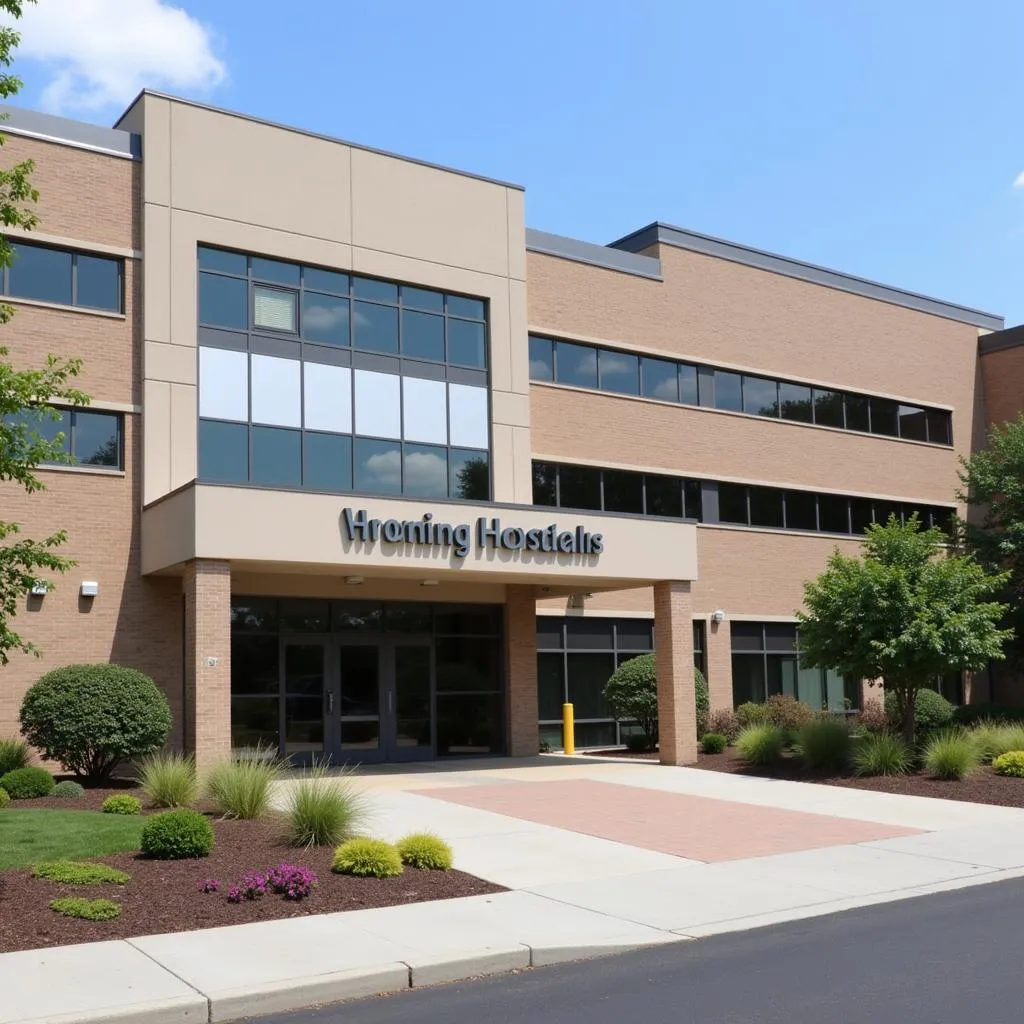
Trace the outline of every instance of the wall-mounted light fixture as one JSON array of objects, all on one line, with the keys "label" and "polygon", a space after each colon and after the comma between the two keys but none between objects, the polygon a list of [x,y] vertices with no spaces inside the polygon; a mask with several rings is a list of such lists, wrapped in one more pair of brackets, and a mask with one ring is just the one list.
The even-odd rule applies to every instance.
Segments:
[{"label": "wall-mounted light fixture", "polygon": [[434,587],[439,585],[439,581],[434,579],[428,579],[421,582],[421,586],[428,587]]},{"label": "wall-mounted light fixture", "polygon": [[96,597],[99,593],[99,584],[95,581],[82,581],[80,588],[80,595],[83,597]]},{"label": "wall-mounted light fixture", "polygon": [[349,585],[359,585],[365,582],[365,577],[356,575],[345,577],[345,583]]},{"label": "wall-mounted light fixture", "polygon": [[46,583],[37,580],[30,589],[30,595],[41,597],[46,595],[49,589]]},{"label": "wall-mounted light fixture", "polygon": [[726,619],[726,615],[725,611],[721,609],[718,609],[712,612],[711,619],[713,623],[721,623]]}]

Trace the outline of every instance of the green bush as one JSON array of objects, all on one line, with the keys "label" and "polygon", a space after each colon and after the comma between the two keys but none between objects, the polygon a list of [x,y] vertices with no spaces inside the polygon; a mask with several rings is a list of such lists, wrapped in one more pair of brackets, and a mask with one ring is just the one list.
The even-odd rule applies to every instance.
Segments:
[{"label": "green bush", "polygon": [[649,737],[644,732],[636,732],[625,735],[624,744],[627,751],[633,753],[642,753],[650,751],[652,748]]},{"label": "green bush", "polygon": [[141,813],[142,805],[139,799],[127,794],[116,794],[105,799],[101,808],[103,813],[123,815],[137,815]]},{"label": "green bush", "polygon": [[78,885],[95,885],[107,883],[122,885],[130,881],[130,875],[104,864],[62,860],[39,863],[33,867],[32,876],[63,884]]},{"label": "green bush", "polygon": [[[915,733],[918,739],[924,738],[931,732],[948,726],[952,719],[955,706],[934,690],[923,688],[917,691],[915,710]],[[885,694],[884,705],[890,728],[899,731],[902,727],[895,699],[895,694],[890,691]]]},{"label": "green bush", "polygon": [[89,784],[98,785],[108,779],[119,762],[150,753],[162,746],[171,727],[171,716],[167,699],[150,678],[133,669],[111,664],[84,664],[58,668],[46,674],[28,690],[22,703],[20,715],[22,731],[29,742]]},{"label": "green bush", "polygon": [[854,772],[860,776],[901,775],[905,774],[912,768],[913,756],[900,736],[887,732],[869,732],[858,741],[854,748],[852,758]]},{"label": "green bush", "polygon": [[1005,753],[996,758],[992,765],[996,774],[1018,778],[1024,778],[1024,751],[1019,750]]},{"label": "green bush", "polygon": [[265,815],[269,807],[273,784],[281,779],[288,764],[266,749],[257,748],[237,753],[234,757],[215,766],[210,771],[205,782],[205,792],[220,814],[226,817],[240,819],[254,819]]},{"label": "green bush", "polygon": [[785,736],[783,730],[776,726],[765,724],[748,726],[742,730],[737,738],[736,747],[742,759],[749,764],[761,766],[774,764],[781,760],[785,742]]},{"label": "green bush", "polygon": [[69,799],[80,799],[84,794],[84,788],[78,783],[71,780],[65,780],[56,784],[51,796],[56,798]]},{"label": "green bush", "polygon": [[403,864],[421,869],[446,871],[452,868],[454,859],[451,846],[438,836],[428,833],[416,833],[405,836],[397,842],[396,848]]},{"label": "green bush", "polygon": [[287,825],[287,838],[291,845],[299,847],[320,846],[336,846],[356,833],[366,817],[368,809],[365,798],[355,787],[347,771],[331,776],[325,766],[314,764],[307,774],[296,781],[288,783],[285,798],[284,814]]},{"label": "green bush", "polygon": [[31,753],[28,744],[20,738],[0,738],[0,776],[17,769],[27,767],[31,760]]},{"label": "green bush", "polygon": [[[627,660],[618,667],[605,685],[603,695],[613,717],[618,721],[635,721],[648,741],[647,749],[652,749],[657,742],[657,699],[656,660],[654,654],[645,654]],[[694,678],[698,736],[707,730],[709,700],[707,682],[700,670],[694,667]]]},{"label": "green bush", "polygon": [[702,749],[705,754],[718,754],[723,752],[726,748],[728,744],[728,737],[721,733],[709,732],[704,734],[701,741],[702,745]]},{"label": "green bush", "polygon": [[401,857],[396,847],[382,840],[361,837],[348,840],[336,849],[332,864],[332,871],[338,873],[382,878],[396,876],[402,873],[403,869]]},{"label": "green bush", "polygon": [[928,771],[938,778],[949,780],[960,780],[976,769],[979,762],[979,752],[969,736],[965,732],[952,730],[935,734],[927,741],[924,749],[923,762]]},{"label": "green bush", "polygon": [[95,921],[104,921],[113,919],[119,916],[122,908],[115,902],[104,899],[87,899],[79,897],[65,897],[50,901],[49,905],[51,909],[65,916]]},{"label": "green bush", "polygon": [[149,818],[142,830],[141,839],[142,852],[153,859],[166,860],[199,858],[208,856],[213,847],[215,838],[211,823],[199,812],[187,809],[177,809],[158,814]]},{"label": "green bush", "polygon": [[803,764],[811,770],[838,772],[845,770],[848,766],[851,753],[851,733],[845,721],[835,718],[826,718],[807,723],[797,732],[797,743]]},{"label": "green bush", "polygon": [[746,702],[736,707],[735,714],[740,730],[756,725],[771,725],[769,708],[766,703]]},{"label": "green bush", "polygon": [[0,788],[0,808],[2,808],[8,804],[11,798],[5,789]]},{"label": "green bush", "polygon": [[709,731],[727,736],[728,742],[733,742],[739,733],[740,727],[735,711],[730,708],[720,708],[711,713],[709,717]]},{"label": "green bush", "polygon": [[974,743],[982,763],[990,763],[999,756],[1010,751],[1024,750],[1024,723],[1002,722],[994,720],[980,720],[968,733]]},{"label": "green bush", "polygon": [[139,784],[150,806],[162,808],[188,807],[195,802],[198,790],[194,758],[190,755],[173,752],[164,752],[151,755],[141,762],[139,769]]},{"label": "green bush", "polygon": [[1017,722],[1024,721],[1024,707],[1018,707],[986,702],[959,706],[954,709],[952,719],[955,724],[969,725],[980,720],[989,720],[1003,722]]},{"label": "green bush", "polygon": [[766,702],[767,714],[767,722],[782,729],[788,734],[794,736],[805,725],[813,721],[817,714],[810,704],[800,701],[788,694],[777,694],[768,698]]},{"label": "green bush", "polygon": [[51,795],[55,787],[54,778],[49,772],[40,767],[31,766],[13,770],[0,777],[0,788],[4,789],[12,799],[29,799],[46,797]]}]

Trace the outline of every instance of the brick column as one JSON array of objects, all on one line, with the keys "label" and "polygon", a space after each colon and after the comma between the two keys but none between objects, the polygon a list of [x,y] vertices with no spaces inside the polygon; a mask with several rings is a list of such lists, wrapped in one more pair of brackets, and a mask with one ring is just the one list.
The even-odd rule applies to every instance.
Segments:
[{"label": "brick column", "polygon": [[690,582],[668,581],[655,584],[654,589],[656,671],[658,695],[658,727],[661,764],[680,765],[695,763],[697,759],[695,696],[694,687],[691,588]]},{"label": "brick column", "polygon": [[200,771],[229,756],[231,751],[230,708],[231,648],[230,615],[231,572],[229,563],[209,560],[196,560],[186,564],[183,582],[185,613],[185,673],[183,734],[186,748],[195,754],[197,767]]},{"label": "brick column", "polygon": [[733,709],[733,695],[731,666],[731,632],[729,620],[719,623],[708,621],[706,633],[706,657],[710,711],[713,712],[720,709]]},{"label": "brick column", "polygon": [[505,627],[506,677],[507,681],[506,714],[508,737],[508,753],[512,756],[534,756],[539,751],[536,619],[536,602],[532,588],[527,586],[511,585],[506,589]]}]

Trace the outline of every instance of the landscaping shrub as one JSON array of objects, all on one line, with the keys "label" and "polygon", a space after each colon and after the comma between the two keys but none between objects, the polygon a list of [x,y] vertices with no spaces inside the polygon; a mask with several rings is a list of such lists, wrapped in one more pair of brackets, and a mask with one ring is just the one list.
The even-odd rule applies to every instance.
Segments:
[{"label": "landscaping shrub", "polygon": [[2,808],[8,804],[11,798],[5,789],[0,788],[0,808]]},{"label": "landscaping shrub", "polygon": [[56,784],[51,794],[52,797],[66,799],[80,799],[84,794],[84,788],[78,783],[71,780],[65,780]]},{"label": "landscaping shrub", "polygon": [[394,846],[382,840],[361,837],[349,840],[337,848],[332,865],[332,872],[362,876],[369,876],[381,878],[396,876],[402,873],[403,869],[402,861],[398,851]]},{"label": "landscaping shrub", "polygon": [[318,876],[312,871],[304,867],[282,863],[270,871],[267,875],[267,885],[270,890],[288,900],[297,901],[308,897],[318,884]]},{"label": "landscaping shrub", "polygon": [[637,753],[649,752],[652,748],[649,737],[643,732],[627,734],[624,739],[624,744],[628,752]]},{"label": "landscaping shrub", "polygon": [[960,780],[977,768],[979,761],[978,751],[970,736],[961,731],[947,731],[935,734],[927,742],[924,749],[923,762],[928,771],[938,778],[950,780]]},{"label": "landscaping shrub", "polygon": [[853,767],[856,774],[862,776],[899,775],[906,774],[912,766],[913,756],[900,736],[887,732],[872,732],[862,737],[854,747],[852,758]]},{"label": "landscaping shrub", "polygon": [[993,763],[994,770],[998,775],[1020,778],[1024,778],[1024,751],[1019,750],[1005,753],[996,758]]},{"label": "landscaping shrub", "polygon": [[797,732],[797,743],[803,764],[809,769],[821,771],[837,772],[845,770],[849,763],[851,751],[851,737],[849,728],[845,721],[835,718],[826,718],[807,723]]},{"label": "landscaping shrub", "polygon": [[445,871],[451,869],[453,862],[453,851],[449,844],[436,835],[428,833],[413,833],[397,841],[396,848],[403,864],[422,869]]},{"label": "landscaping shrub", "polygon": [[728,739],[724,734],[715,732],[709,732],[704,734],[701,741],[702,745],[702,749],[705,754],[718,754],[723,752],[726,748],[728,744]]},{"label": "landscaping shrub", "polygon": [[119,762],[150,753],[162,746],[171,727],[171,716],[167,699],[149,677],[133,669],[111,664],[65,666],[47,673],[28,690],[22,703],[20,715],[22,731],[29,742],[89,784],[96,785],[105,781]]},{"label": "landscaping shrub", "polygon": [[219,812],[226,817],[240,819],[253,819],[263,816],[269,808],[272,785],[282,777],[287,763],[262,748],[239,753],[230,760],[221,763],[212,768],[205,781],[205,791]]},{"label": "landscaping shrub", "polygon": [[11,771],[26,767],[30,764],[31,756],[28,744],[20,738],[0,738],[0,776],[4,775]]},{"label": "landscaping shrub", "polygon": [[155,859],[176,859],[199,858],[208,856],[214,845],[214,833],[210,822],[199,812],[187,809],[178,809],[151,816],[143,828],[141,836],[141,850],[148,856]]},{"label": "landscaping shrub", "polygon": [[137,815],[141,813],[142,805],[137,798],[127,794],[116,794],[105,799],[101,808],[103,813],[125,815]]},{"label": "landscaping shrub", "polygon": [[162,808],[188,807],[195,802],[198,790],[194,759],[191,755],[164,752],[151,755],[142,762],[139,768],[139,784],[150,806]]},{"label": "landscaping shrub", "polygon": [[267,893],[268,883],[266,874],[256,870],[250,870],[244,874],[241,880],[238,884],[230,886],[227,893],[227,902],[238,903],[259,899]]},{"label": "landscaping shrub", "polygon": [[740,726],[735,712],[730,708],[720,708],[709,715],[709,732],[721,734],[727,737],[728,742],[733,742],[740,732]]},{"label": "landscaping shrub", "polygon": [[[929,733],[949,725],[954,711],[954,706],[937,692],[929,689],[918,689],[915,707],[915,734],[919,740],[927,737]],[[902,729],[894,694],[890,692],[885,694],[884,705],[889,727],[897,731]]]},{"label": "landscaping shrub", "polygon": [[29,799],[46,797],[51,795],[55,787],[53,776],[43,768],[31,766],[13,770],[0,777],[0,788],[4,789],[12,799]]},{"label": "landscaping shrub", "polygon": [[291,845],[298,847],[323,846],[336,846],[356,833],[368,814],[365,797],[355,787],[347,772],[329,776],[327,766],[314,764],[307,774],[297,781],[288,784],[284,814],[287,825],[287,838]]},{"label": "landscaping shrub", "polygon": [[994,759],[1007,752],[1024,750],[1024,723],[1000,722],[993,720],[981,720],[968,734],[974,743],[982,763],[991,763]]},{"label": "landscaping shrub", "polygon": [[779,694],[769,697],[766,702],[767,716],[767,722],[780,728],[789,735],[794,736],[802,727],[815,719],[817,711],[808,704],[786,694]]},{"label": "landscaping shrub", "polygon": [[115,902],[104,899],[87,899],[79,897],[65,897],[50,901],[49,905],[51,909],[65,916],[95,921],[105,921],[118,917],[121,912],[120,906]]},{"label": "landscaping shrub", "polygon": [[740,730],[756,725],[765,725],[770,724],[769,710],[766,703],[745,702],[736,708],[735,714]]},{"label": "landscaping shrub", "polygon": [[104,864],[61,860],[40,863],[34,866],[32,872],[33,876],[63,884],[78,885],[95,885],[107,883],[122,885],[129,881],[130,875]]},{"label": "landscaping shrub", "polygon": [[866,700],[856,719],[857,725],[867,732],[872,733],[886,732],[890,726],[883,702],[876,698]]},{"label": "landscaping shrub", "polygon": [[1024,707],[1010,706],[986,702],[959,706],[954,709],[952,719],[955,724],[969,725],[980,720],[990,720],[1000,722],[1015,722],[1024,721]]},{"label": "landscaping shrub", "polygon": [[776,763],[781,759],[785,741],[784,731],[774,725],[763,724],[748,726],[742,730],[737,738],[736,746],[741,758],[749,764],[762,766]]},{"label": "landscaping shrub", "polygon": [[[656,662],[654,654],[645,654],[627,660],[618,667],[605,685],[603,695],[613,717],[618,721],[636,721],[648,742],[646,749],[652,749],[657,742],[657,701]],[[709,700],[707,682],[700,670],[694,667],[694,677],[698,735],[702,735],[708,726],[708,714]]]}]

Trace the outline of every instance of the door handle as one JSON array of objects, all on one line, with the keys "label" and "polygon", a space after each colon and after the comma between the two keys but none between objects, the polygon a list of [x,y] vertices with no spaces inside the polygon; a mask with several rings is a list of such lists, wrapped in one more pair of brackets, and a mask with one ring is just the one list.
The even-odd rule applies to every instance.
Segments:
[{"label": "door handle", "polygon": [[329,714],[333,713],[334,707],[334,696],[333,691],[328,691],[328,707],[327,709]]},{"label": "door handle", "polygon": [[387,700],[387,706],[389,714],[393,712],[393,691],[388,691]]}]

